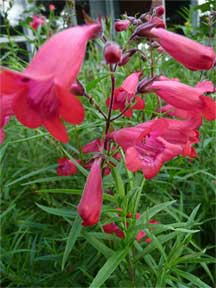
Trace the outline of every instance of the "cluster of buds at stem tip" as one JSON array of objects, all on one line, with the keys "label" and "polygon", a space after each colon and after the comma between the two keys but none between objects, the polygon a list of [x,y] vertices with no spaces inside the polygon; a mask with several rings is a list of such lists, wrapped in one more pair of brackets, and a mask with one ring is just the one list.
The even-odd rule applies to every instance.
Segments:
[{"label": "cluster of buds at stem tip", "polygon": [[122,55],[122,53],[121,49],[117,43],[110,41],[111,42],[107,42],[104,48],[104,57],[106,61],[107,64],[114,64],[118,63],[121,59]]}]

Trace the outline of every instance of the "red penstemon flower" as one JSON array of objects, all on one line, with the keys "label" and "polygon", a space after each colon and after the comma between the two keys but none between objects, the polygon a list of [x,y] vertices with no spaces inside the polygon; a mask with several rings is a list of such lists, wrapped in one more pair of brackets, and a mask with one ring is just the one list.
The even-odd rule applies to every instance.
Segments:
[{"label": "red penstemon flower", "polygon": [[214,66],[215,59],[215,54],[213,48],[203,45],[199,43],[184,36],[176,34],[176,33],[165,30],[167,29],[157,28],[152,28],[148,33],[148,37],[150,36],[156,40],[168,54],[170,54],[174,59],[182,64],[186,67],[191,70],[207,70]]},{"label": "red penstemon flower", "polygon": [[194,157],[195,153],[192,144],[199,142],[198,133],[194,128],[197,127],[197,123],[193,123],[193,120],[189,121],[181,121],[162,118],[160,119],[152,120],[146,123],[140,124],[133,128],[125,128],[115,131],[110,134],[110,137],[126,151],[126,165],[127,169],[133,172],[141,170],[146,178],[149,179],[157,175],[164,163],[179,155]]},{"label": "red penstemon flower", "polygon": [[[114,92],[114,99],[112,109],[115,110],[119,110],[123,112],[129,103],[130,104],[134,99],[135,103],[132,106],[124,112],[124,115],[129,118],[132,117],[133,111],[134,110],[143,110],[145,106],[144,100],[139,97],[140,96],[135,96],[138,83],[141,73],[139,72],[134,72],[127,77],[119,88],[116,88]],[[110,97],[106,100],[106,104],[109,108],[110,102]]]},{"label": "red penstemon flower", "polygon": [[[40,49],[26,69],[21,73],[10,70],[5,68],[1,68],[0,79],[3,84],[1,88],[1,98],[8,97],[14,97],[11,105],[11,109],[21,123],[30,128],[35,128],[43,126],[58,140],[62,142],[68,142],[68,136],[65,128],[61,120],[62,119],[72,124],[80,124],[84,118],[84,110],[82,105],[78,99],[69,91],[71,85],[76,79],[84,59],[85,51],[88,40],[95,36],[99,32],[101,28],[99,24],[72,27],[59,33],[50,38]],[[64,53],[64,57],[62,57],[62,50]],[[3,107],[3,111],[6,109]]]},{"label": "red penstemon flower", "polygon": [[38,30],[39,26],[43,26],[45,24],[46,20],[46,18],[44,16],[40,15],[33,15],[32,20],[29,24],[32,28],[34,30]]},{"label": "red penstemon flower", "polygon": [[96,158],[98,159],[95,159],[92,165],[85,185],[81,200],[77,208],[79,214],[83,220],[82,226],[91,226],[97,224],[100,218],[100,214],[101,214],[103,194],[102,187],[102,176],[101,165],[102,159],[100,158]]},{"label": "red penstemon flower", "polygon": [[213,84],[209,81],[205,82],[200,82],[194,87],[184,84],[178,81],[172,79],[168,80],[156,81],[152,82],[151,84],[147,86],[146,90],[150,91],[154,91],[157,95],[163,99],[169,104],[179,109],[195,112],[201,116],[205,117],[209,121],[216,119],[216,103],[213,99],[208,96],[202,95],[206,92],[213,92],[214,88]]},{"label": "red penstemon flower", "polygon": [[[78,171],[78,170],[74,163],[70,160],[65,157],[63,158],[59,158],[57,161],[59,165],[58,166],[56,169],[58,175],[61,176],[68,176],[76,174]],[[80,160],[75,160],[79,163],[80,163]]]}]

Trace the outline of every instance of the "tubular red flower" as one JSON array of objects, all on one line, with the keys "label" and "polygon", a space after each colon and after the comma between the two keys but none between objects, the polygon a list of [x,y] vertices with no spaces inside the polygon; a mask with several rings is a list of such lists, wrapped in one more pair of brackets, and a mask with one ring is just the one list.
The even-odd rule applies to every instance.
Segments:
[{"label": "tubular red flower", "polygon": [[190,146],[199,141],[198,132],[195,130],[196,124],[193,125],[193,121],[181,121],[161,118],[161,119],[152,120],[148,122],[138,125],[133,128],[125,128],[115,131],[110,134],[110,137],[122,147],[126,152],[126,165],[127,169],[133,172],[141,170],[146,178],[149,179],[157,175],[164,163],[179,155],[194,157],[194,149]]},{"label": "tubular red flower", "polygon": [[[74,163],[70,160],[64,157],[65,158],[59,158],[57,161],[59,165],[56,169],[58,175],[61,176],[68,176],[76,174],[78,171],[78,170]],[[77,160],[78,163],[81,161]]]},{"label": "tubular red flower", "polygon": [[127,30],[130,24],[130,21],[126,19],[124,20],[116,20],[114,25],[115,29],[117,32],[121,32]]},{"label": "tubular red flower", "polygon": [[148,86],[146,90],[150,91],[154,91],[154,92],[168,103],[175,107],[180,109],[187,110],[197,111],[197,113],[203,116],[210,121],[216,119],[216,102],[211,98],[202,94],[205,92],[211,92],[213,88],[212,89],[213,84],[209,81],[201,83],[198,83],[196,87],[192,87],[175,80],[164,80],[160,81],[155,81]]},{"label": "tubular red flower", "polygon": [[87,42],[99,32],[101,28],[99,24],[72,27],[59,33],[50,38],[39,50],[27,68],[21,73],[3,68],[0,74],[0,79],[3,84],[1,88],[1,97],[6,97],[10,94],[14,94],[13,107],[13,111],[19,121],[24,125],[30,128],[36,128],[43,125],[57,140],[67,143],[69,139],[65,128],[61,120],[62,119],[72,124],[80,124],[84,118],[84,108],[78,99],[72,94],[69,91],[71,85],[75,80],[81,67],[84,58]]},{"label": "tubular red flower", "polygon": [[79,204],[77,208],[79,214],[83,220],[82,226],[91,226],[97,224],[99,220],[101,212],[102,206],[102,187],[101,158],[96,158],[98,159],[95,159],[91,167],[90,173],[89,173],[81,199]]},{"label": "tubular red flower", "polygon": [[177,61],[184,65],[187,68],[191,70],[207,70],[214,66],[215,58],[215,54],[213,48],[203,45],[195,41],[181,35],[166,30],[161,28],[151,28],[150,33],[151,37],[155,38],[166,52],[170,55]]},{"label": "tubular red flower", "polygon": [[35,15],[32,17],[33,19],[29,24],[32,28],[34,30],[38,30],[39,26],[43,26],[45,23],[45,17],[41,15]]},{"label": "tubular red flower", "polygon": [[[145,106],[145,101],[138,96],[135,96],[139,79],[139,76],[142,74],[139,72],[134,72],[126,78],[120,87],[115,89],[114,94],[114,99],[112,109],[115,110],[119,110],[123,112],[129,103],[130,104],[134,99],[136,103],[125,112],[124,111],[124,115],[129,118],[132,117],[133,111],[134,110],[143,110]],[[109,108],[110,101],[110,97],[106,100],[106,104]]]}]

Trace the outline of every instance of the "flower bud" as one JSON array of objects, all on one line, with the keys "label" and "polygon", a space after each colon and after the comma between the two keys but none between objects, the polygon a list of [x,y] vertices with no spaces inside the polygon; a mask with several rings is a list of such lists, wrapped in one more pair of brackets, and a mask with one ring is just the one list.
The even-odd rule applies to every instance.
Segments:
[{"label": "flower bud", "polygon": [[153,48],[159,48],[160,46],[158,42],[154,41],[149,43],[148,44]]},{"label": "flower bud", "polygon": [[119,32],[127,30],[130,24],[130,21],[126,19],[124,20],[116,20],[115,23],[114,27],[115,25],[115,29],[118,33]]},{"label": "flower bud", "polygon": [[49,10],[52,11],[54,11],[56,8],[54,4],[50,4],[49,6]]},{"label": "flower bud", "polygon": [[153,10],[153,14],[154,14],[159,17],[163,15],[164,13],[164,7],[162,6],[158,6],[154,8],[156,9]]},{"label": "flower bud", "polygon": [[85,90],[82,84],[78,80],[72,84],[70,89],[73,94],[77,96],[83,96],[85,94]]},{"label": "flower bud", "polygon": [[130,38],[130,40],[139,38],[144,37],[150,37],[151,35],[151,34],[150,30],[154,27],[156,26],[152,23],[147,22],[143,24],[138,26],[133,33]]},{"label": "flower bud", "polygon": [[142,21],[139,19],[134,18],[136,17],[128,16],[128,18],[127,18],[130,22],[131,24],[136,26],[142,24]]},{"label": "flower bud", "polygon": [[104,57],[107,63],[110,64],[114,64],[119,62],[121,58],[122,54],[122,52],[118,44],[113,42],[109,42],[105,45],[104,50]]},{"label": "flower bud", "polygon": [[136,53],[137,49],[135,48],[131,48],[133,49],[130,49],[123,54],[119,63],[118,62],[118,66],[123,66],[127,64],[130,59],[131,56],[135,53]]},{"label": "flower bud", "polygon": [[152,82],[158,78],[158,76],[156,76],[150,79],[146,78],[146,77],[140,81],[137,87],[137,93],[144,93],[149,91],[146,89],[148,85],[152,83]]},{"label": "flower bud", "polygon": [[102,158],[97,158],[99,159],[95,159],[91,167],[85,186],[80,202],[77,208],[79,214],[83,220],[82,226],[91,226],[97,224],[100,218],[100,216],[102,208],[102,181],[101,166]]}]

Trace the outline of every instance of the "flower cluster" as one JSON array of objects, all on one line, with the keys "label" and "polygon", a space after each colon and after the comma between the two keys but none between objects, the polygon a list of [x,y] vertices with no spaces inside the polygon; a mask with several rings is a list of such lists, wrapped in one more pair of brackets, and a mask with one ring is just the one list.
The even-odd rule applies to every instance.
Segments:
[{"label": "flower cluster", "polygon": [[[164,75],[155,75],[151,60],[150,65],[151,75],[138,71],[132,71],[125,78],[120,86],[116,87],[116,70],[120,67],[126,65],[133,56],[139,54],[142,60],[149,61],[139,48],[125,49],[113,41],[108,41],[102,32],[101,18],[97,23],[89,19],[90,24],[69,28],[53,36],[43,44],[27,67],[21,73],[2,66],[0,73],[1,89],[0,140],[1,144],[5,136],[3,128],[7,125],[10,118],[14,116],[23,125],[32,129],[43,127],[57,140],[64,143],[69,142],[69,137],[65,127],[63,121],[76,125],[83,122],[85,114],[84,106],[77,95],[84,95],[105,120],[105,129],[100,139],[94,139],[83,147],[81,153],[88,154],[93,153],[87,164],[77,160],[78,164],[90,169],[81,199],[77,209],[85,227],[97,224],[101,215],[103,196],[103,176],[108,174],[120,159],[119,146],[124,150],[126,168],[134,173],[140,169],[147,180],[156,176],[165,163],[178,156],[193,158],[198,156],[193,145],[199,142],[199,133],[198,129],[202,124],[203,118],[209,121],[216,119],[216,103],[208,94],[215,91],[213,83],[209,81],[198,82],[195,87],[182,83],[177,79],[171,79]],[[114,25],[117,32],[122,34],[127,29],[130,33],[130,44],[135,39],[139,41],[148,41],[150,49],[156,48],[168,54],[188,69],[195,71],[212,69],[215,64],[215,54],[212,48],[167,30],[164,22],[161,17],[164,12],[164,7],[156,7],[153,11],[143,14],[138,18],[127,16],[122,20],[116,20]],[[110,70],[111,84],[111,91],[106,101],[107,111],[103,111],[92,96],[88,95],[85,89],[77,78],[84,60],[87,45],[88,41],[98,36],[104,44],[104,59]],[[138,124],[134,127],[125,127],[115,130],[115,126],[111,122],[121,117],[132,118],[134,109],[144,112],[145,104],[143,97],[147,93],[155,93],[160,101],[164,101],[164,106],[159,106],[155,112],[165,113],[166,117],[154,118]],[[57,171],[58,175],[68,176],[77,173],[77,165],[64,157],[59,159]],[[114,234],[123,239],[125,234],[115,222],[103,226],[104,232]],[[34,16],[30,26],[35,30],[46,21],[41,16]],[[135,236],[138,241],[146,236],[146,232],[142,230]],[[50,12],[55,11],[55,6],[49,5]],[[116,110],[120,110],[117,116],[112,115]],[[149,224],[157,224],[152,219]],[[151,242],[148,237],[145,242]],[[128,213],[127,218],[133,217]],[[140,213],[135,216],[139,219]]]}]

